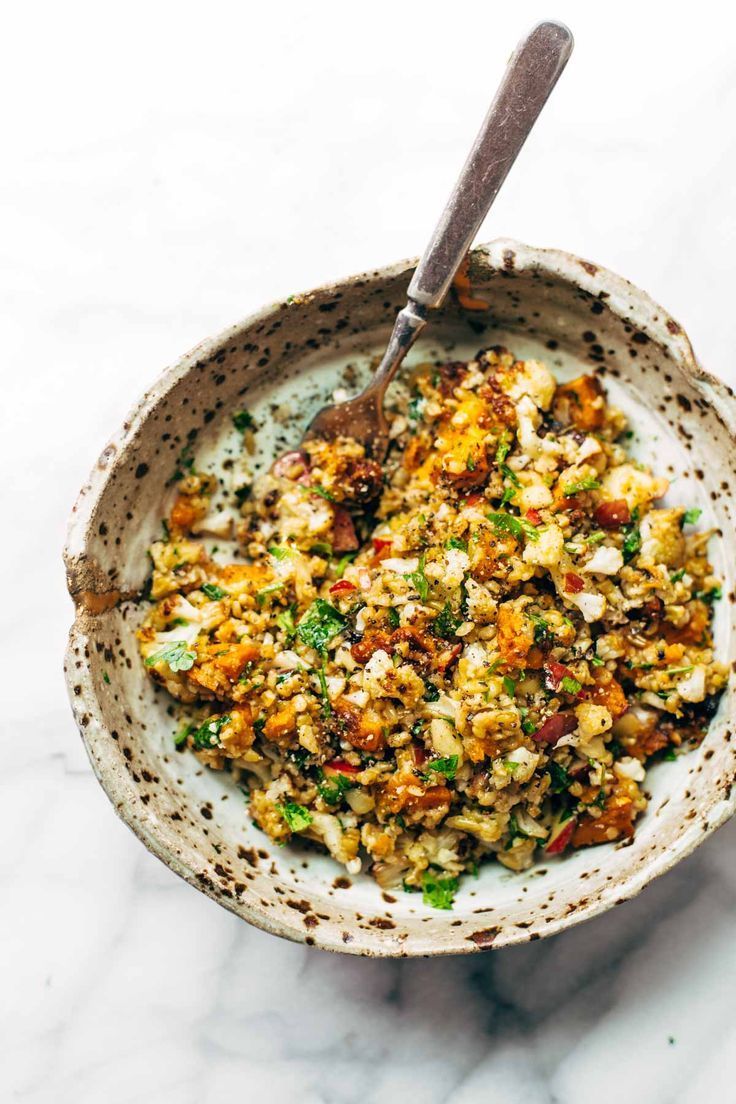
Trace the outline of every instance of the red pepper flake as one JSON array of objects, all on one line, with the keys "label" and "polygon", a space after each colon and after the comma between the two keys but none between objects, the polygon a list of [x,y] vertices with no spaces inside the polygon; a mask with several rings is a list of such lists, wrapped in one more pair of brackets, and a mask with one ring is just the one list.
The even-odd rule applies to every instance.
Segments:
[{"label": "red pepper flake", "polygon": [[563,679],[566,677],[574,678],[572,671],[567,667],[554,660],[551,659],[546,662],[544,666],[545,686],[552,691],[557,691]]},{"label": "red pepper flake", "polygon": [[372,538],[373,551],[373,564],[376,565],[382,560],[390,556],[393,542],[390,539]]},{"label": "red pepper flake", "polygon": [[558,713],[547,719],[533,735],[533,739],[537,742],[550,744],[554,747],[563,736],[570,734],[577,726],[577,719],[573,713]]},{"label": "red pepper flake", "polygon": [[631,514],[626,500],[621,499],[604,502],[598,505],[594,511],[594,518],[596,522],[601,528],[608,529],[617,528],[630,522],[631,518]]},{"label": "red pepper flake", "polygon": [[532,525],[537,526],[541,523],[542,519],[541,514],[536,509],[532,508],[526,512],[526,517]]},{"label": "red pepper flake", "polygon": [[558,854],[563,852],[571,841],[577,822],[577,818],[573,816],[565,824],[558,836],[544,848],[547,854]]},{"label": "red pepper flake", "polygon": [[329,589],[331,594],[338,594],[351,592],[357,590],[357,587],[350,581],[342,579],[333,584]]},{"label": "red pepper flake", "polygon": [[584,588],[584,580],[578,575],[571,572],[566,572],[564,580],[564,589],[566,593],[580,593]]},{"label": "red pepper flake", "polygon": [[360,768],[342,759],[334,759],[324,764],[324,770],[344,774],[359,774]]}]

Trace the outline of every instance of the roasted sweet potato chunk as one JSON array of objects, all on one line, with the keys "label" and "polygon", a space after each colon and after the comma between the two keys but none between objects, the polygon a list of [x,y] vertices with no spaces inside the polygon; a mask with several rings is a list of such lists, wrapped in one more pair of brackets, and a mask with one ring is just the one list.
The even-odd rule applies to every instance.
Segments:
[{"label": "roasted sweet potato chunk", "polygon": [[557,388],[553,402],[553,415],[558,422],[565,426],[573,426],[578,429],[587,432],[602,428],[605,418],[605,398],[603,389],[599,381],[595,376],[583,375]]}]

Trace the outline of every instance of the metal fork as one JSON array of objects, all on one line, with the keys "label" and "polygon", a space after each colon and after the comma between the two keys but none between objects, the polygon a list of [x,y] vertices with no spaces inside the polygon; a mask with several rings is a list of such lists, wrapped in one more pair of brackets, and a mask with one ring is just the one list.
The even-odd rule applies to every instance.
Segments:
[{"label": "metal fork", "polygon": [[386,457],[390,430],[383,410],[385,392],[410,348],[427,323],[429,311],[440,307],[478,230],[568,60],[573,48],[573,35],[563,23],[545,20],[534,27],[518,46],[509,61],[500,86],[441,217],[408,286],[408,303],[398,314],[383,358],[369,385],[354,399],[320,409],[307,429],[303,439],[345,436],[361,442],[370,456],[379,461]]}]

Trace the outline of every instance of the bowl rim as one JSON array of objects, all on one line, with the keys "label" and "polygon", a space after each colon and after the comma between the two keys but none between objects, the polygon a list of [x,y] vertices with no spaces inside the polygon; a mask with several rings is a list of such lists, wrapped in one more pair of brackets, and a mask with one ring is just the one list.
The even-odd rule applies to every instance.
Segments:
[{"label": "bowl rim", "polygon": [[[502,928],[487,946],[474,943],[461,933],[453,938],[452,927],[440,943],[433,934],[408,936],[400,947],[394,941],[377,941],[356,927],[352,942],[345,944],[333,923],[310,932],[288,917],[274,918],[255,901],[233,899],[206,875],[206,863],[197,866],[198,853],[192,849],[188,862],[165,839],[176,832],[167,826],[163,832],[158,819],[150,814],[120,763],[100,752],[111,739],[87,664],[76,667],[79,650],[85,647],[89,614],[79,599],[87,576],[84,564],[86,541],[93,513],[109,479],[115,458],[130,444],[154,407],[198,362],[220,348],[232,335],[289,305],[276,300],[196,345],[160,374],[132,408],[119,430],[111,436],[74,502],[63,552],[69,593],[76,609],[65,655],[65,679],[72,709],[95,776],[118,814],[151,853],[192,886],[255,927],[283,938],[337,952],[375,957],[422,957],[470,953],[514,945],[572,928],[633,897],[688,855],[736,812],[736,788],[726,800],[713,791],[712,802],[700,810],[704,814],[665,851],[589,901],[539,929]],[[736,400],[731,389],[699,364],[684,329],[648,294],[606,268],[559,249],[528,246],[512,239],[500,238],[477,246],[470,252],[471,262],[479,257],[494,270],[536,270],[553,275],[597,298],[602,292],[615,313],[626,320],[628,313],[637,327],[668,347],[689,382],[699,390],[736,442]],[[418,260],[409,259],[330,282],[293,297],[298,302],[308,302],[313,295],[337,292],[360,281],[391,278],[410,271]]]}]

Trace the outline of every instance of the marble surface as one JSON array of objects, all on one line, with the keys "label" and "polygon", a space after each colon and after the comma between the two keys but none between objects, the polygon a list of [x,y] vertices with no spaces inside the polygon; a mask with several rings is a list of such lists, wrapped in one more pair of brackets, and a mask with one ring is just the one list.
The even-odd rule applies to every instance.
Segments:
[{"label": "marble surface", "polygon": [[[175,878],[116,819],[91,772],[65,701],[60,659],[70,614],[59,556],[65,521],[78,486],[110,433],[151,378],[193,344],[264,302],[421,249],[516,37],[550,5],[464,3],[457,20],[438,2],[347,4],[138,3],[40,3],[15,6],[4,27],[0,276],[2,294],[4,515],[11,519],[2,551],[7,591],[3,659],[3,849],[0,861],[0,1098],[34,1104],[204,1104],[225,1099],[336,1104],[411,1101],[415,1104],[605,1104],[624,1098],[664,1104],[732,1099],[733,995],[736,990],[736,824],[731,824],[637,900],[568,934],[519,949],[442,961],[382,962],[333,957],[275,940],[245,926]],[[736,150],[736,80],[728,22],[720,4],[653,6],[558,1],[556,12],[578,37],[574,58],[483,232],[565,247],[622,272],[659,298],[688,328],[703,363],[736,385],[732,353]]]}]

